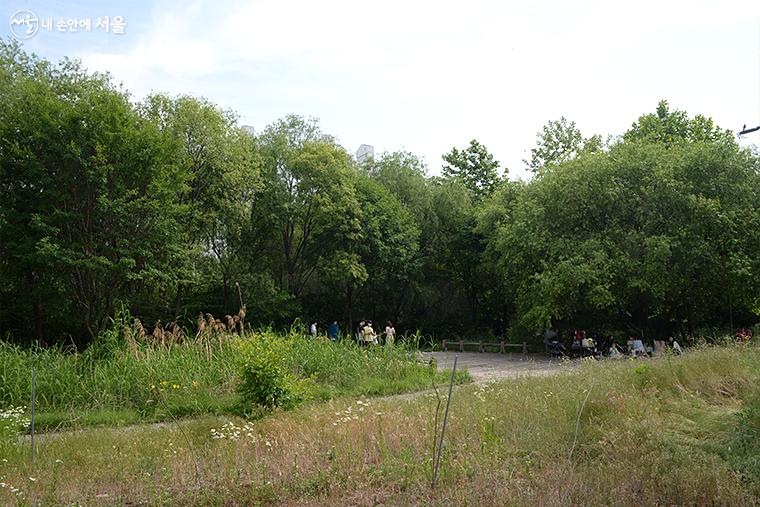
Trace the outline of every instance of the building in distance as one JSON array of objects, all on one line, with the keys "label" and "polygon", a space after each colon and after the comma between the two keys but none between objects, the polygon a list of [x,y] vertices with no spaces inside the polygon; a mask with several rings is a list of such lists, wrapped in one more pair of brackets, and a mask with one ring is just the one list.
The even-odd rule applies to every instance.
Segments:
[{"label": "building in distance", "polygon": [[356,160],[360,163],[362,163],[370,158],[374,158],[374,147],[366,144],[361,144],[356,153]]}]

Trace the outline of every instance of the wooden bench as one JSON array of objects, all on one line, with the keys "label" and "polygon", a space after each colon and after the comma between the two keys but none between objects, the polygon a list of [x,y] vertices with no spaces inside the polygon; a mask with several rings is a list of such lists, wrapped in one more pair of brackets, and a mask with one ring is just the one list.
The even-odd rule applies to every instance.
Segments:
[{"label": "wooden bench", "polygon": [[444,351],[448,351],[448,347],[458,345],[459,351],[464,353],[464,346],[477,346],[478,352],[485,352],[486,347],[498,348],[500,353],[506,353],[508,348],[520,348],[523,355],[527,355],[527,343],[525,342],[518,344],[505,343],[504,341],[496,342],[486,342],[482,341],[474,342],[467,342],[463,340],[446,340],[444,339],[442,343],[443,349]]}]

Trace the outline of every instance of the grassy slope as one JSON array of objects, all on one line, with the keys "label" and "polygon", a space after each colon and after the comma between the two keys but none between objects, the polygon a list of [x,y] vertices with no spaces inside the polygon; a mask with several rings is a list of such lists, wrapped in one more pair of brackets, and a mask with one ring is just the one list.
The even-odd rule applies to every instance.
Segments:
[{"label": "grassy slope", "polygon": [[[23,489],[26,498],[52,503],[120,504],[137,499],[157,504],[252,504],[256,503],[394,505],[550,505],[757,504],[760,491],[760,349],[727,347],[699,350],[682,357],[642,361],[590,363],[573,373],[458,389],[453,399],[439,487],[430,491],[430,455],[434,399],[426,394],[412,401],[377,400],[365,405],[344,399],[311,406],[251,423],[236,419],[208,417],[162,427],[86,430],[42,440],[36,467],[17,456],[0,466],[0,480]],[[211,439],[211,428],[219,429],[227,438]],[[6,490],[0,490],[0,503],[12,499]],[[221,428],[228,419],[237,428]]]}]

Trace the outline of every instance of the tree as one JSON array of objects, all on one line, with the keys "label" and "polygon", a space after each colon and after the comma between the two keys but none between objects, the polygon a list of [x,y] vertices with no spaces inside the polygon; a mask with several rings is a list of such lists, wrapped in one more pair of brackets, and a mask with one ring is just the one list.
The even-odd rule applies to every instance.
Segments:
[{"label": "tree", "polygon": [[454,147],[451,151],[442,157],[445,163],[443,167],[443,175],[447,178],[459,178],[477,203],[484,198],[491,195],[500,181],[498,170],[499,164],[481,143],[473,139],[468,147],[461,151]]},{"label": "tree", "polygon": [[621,329],[631,326],[656,335],[721,321],[731,300],[736,312],[749,316],[752,295],[758,292],[756,252],[760,241],[757,225],[760,200],[757,174],[747,153],[720,141],[669,144],[636,140],[619,143],[606,152],[580,157],[561,164],[523,189],[512,211],[512,220],[503,225],[497,242],[503,278],[516,286],[516,301],[520,319],[530,330],[565,323],[581,326]]},{"label": "tree", "polygon": [[361,238],[355,249],[366,269],[367,277],[359,296],[365,302],[362,306],[366,313],[376,319],[383,314],[398,322],[401,317],[409,286],[420,266],[419,243],[420,230],[411,212],[404,207],[393,194],[378,182],[365,176],[360,176],[357,181],[357,194],[361,209]]},{"label": "tree", "polygon": [[186,262],[180,271],[180,277],[174,298],[174,315],[180,315],[184,297],[187,291],[204,283],[208,278],[208,272],[200,272],[198,266],[210,267],[221,281],[223,302],[220,308],[227,312],[232,311],[232,301],[237,301],[232,285],[233,273],[245,246],[241,238],[251,201],[259,187],[259,162],[254,151],[254,142],[249,134],[237,126],[237,116],[229,110],[223,110],[206,100],[187,96],[172,98],[162,94],[148,96],[141,108],[142,115],[157,126],[163,135],[163,143],[171,152],[171,162],[183,181],[176,189],[178,199],[184,210],[182,233],[186,236],[187,251]]},{"label": "tree", "polygon": [[128,302],[146,284],[171,281],[181,249],[178,220],[181,208],[172,189],[180,183],[177,173],[170,170],[158,130],[135,112],[125,92],[115,87],[107,76],[86,73],[77,62],[65,61],[56,66],[23,53],[17,44],[0,42],[0,217],[0,250],[4,279],[11,279],[19,302],[31,302],[35,338],[61,330],[62,325],[44,334],[45,308],[71,309],[90,340],[94,340],[107,324],[117,301]]},{"label": "tree", "polygon": [[262,234],[267,235],[271,249],[271,269],[280,289],[298,298],[317,269],[339,253],[343,241],[356,242],[359,236],[359,209],[354,187],[354,174],[348,154],[328,137],[321,134],[315,123],[291,116],[268,127],[259,140],[259,148],[262,156],[263,186],[260,196],[252,205],[252,222],[258,223]]},{"label": "tree", "polygon": [[663,100],[657,104],[656,112],[641,116],[623,136],[625,141],[639,141],[662,144],[666,146],[684,142],[706,142],[735,145],[735,138],[731,131],[720,128],[713,123],[712,119],[699,115],[689,118],[686,112],[678,110],[672,112],[667,101]]},{"label": "tree", "polygon": [[531,161],[524,160],[529,169],[535,173],[573,159],[582,153],[599,151],[602,147],[602,141],[600,136],[596,135],[586,139],[577,127],[574,121],[568,121],[564,116],[556,121],[549,121],[536,136],[537,140],[536,147],[531,149]]}]

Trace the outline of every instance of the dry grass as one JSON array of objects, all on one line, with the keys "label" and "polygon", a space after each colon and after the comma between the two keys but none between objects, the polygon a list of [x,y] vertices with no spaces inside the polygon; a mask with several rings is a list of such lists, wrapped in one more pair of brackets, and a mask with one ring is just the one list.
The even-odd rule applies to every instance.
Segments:
[{"label": "dry grass", "polygon": [[[36,467],[18,457],[0,469],[5,482],[24,488],[25,499],[50,504],[120,505],[125,503],[179,505],[605,505],[757,505],[759,470],[742,466],[757,448],[741,448],[742,435],[748,430],[740,417],[757,404],[760,375],[760,350],[729,348],[697,351],[682,358],[586,365],[575,373],[482,386],[467,386],[455,391],[438,487],[430,491],[430,454],[434,400],[426,395],[413,400],[335,401],[248,423],[240,419],[206,418],[171,425],[124,430],[90,430],[43,439]],[[0,502],[11,498],[0,490]],[[225,438],[212,438],[213,428]]]}]

